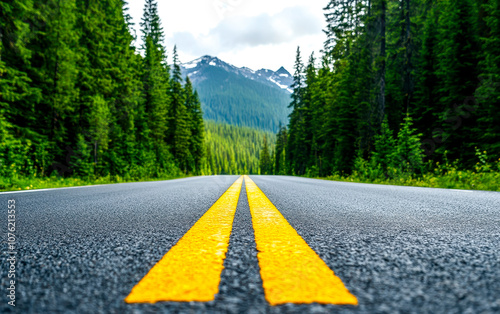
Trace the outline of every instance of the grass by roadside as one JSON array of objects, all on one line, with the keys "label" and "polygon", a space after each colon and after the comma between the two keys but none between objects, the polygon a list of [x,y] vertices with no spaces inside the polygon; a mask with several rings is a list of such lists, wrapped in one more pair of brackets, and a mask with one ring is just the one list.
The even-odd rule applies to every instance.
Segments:
[{"label": "grass by roadside", "polygon": [[438,163],[432,164],[428,171],[422,174],[401,173],[396,169],[390,168],[385,171],[368,167],[359,167],[360,169],[347,176],[336,174],[322,179],[351,182],[368,183],[407,186],[442,188],[476,190],[500,191],[500,159],[493,163],[478,163],[473,170],[460,170],[456,163],[442,165]]},{"label": "grass by roadside", "polygon": [[414,178],[410,176],[397,178],[385,179],[376,179],[372,180],[367,178],[351,175],[353,176],[341,176],[337,175],[320,178],[328,180],[349,182],[368,183],[393,185],[425,187],[457,189],[476,190],[500,191],[500,173],[484,174],[474,174],[469,171],[460,171],[460,174],[453,175],[449,174],[441,176],[435,176],[431,174],[427,174],[421,177]]},{"label": "grass by roadside", "polygon": [[191,175],[176,175],[137,179],[131,178],[126,178],[118,176],[109,176],[108,176],[91,179],[92,178],[64,178],[55,176],[40,178],[21,178],[17,177],[13,178],[4,178],[0,177],[0,192],[10,191],[27,190],[68,187],[91,185],[95,185],[119,183],[135,182],[156,181],[168,180],[187,177]]}]

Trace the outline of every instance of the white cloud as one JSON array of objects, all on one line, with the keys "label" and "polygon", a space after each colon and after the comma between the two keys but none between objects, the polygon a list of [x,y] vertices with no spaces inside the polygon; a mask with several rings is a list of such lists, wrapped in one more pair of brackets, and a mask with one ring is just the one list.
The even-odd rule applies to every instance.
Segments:
[{"label": "white cloud", "polygon": [[[173,45],[177,44],[180,60],[186,62],[206,54],[217,56],[223,60],[238,66],[247,66],[254,69],[265,68],[276,69],[283,65],[291,72],[294,63],[296,46],[300,46],[304,53],[303,60],[307,60],[307,55],[322,48],[324,37],[322,30],[324,26],[324,19],[322,9],[326,4],[326,0],[311,0],[307,1],[291,0],[213,0],[209,1],[203,0],[165,1],[159,0],[159,13],[165,33],[167,50],[171,51]],[[142,15],[143,0],[132,0],[130,4],[130,13],[138,24]]]},{"label": "white cloud", "polygon": [[254,17],[231,17],[223,20],[214,28],[209,32],[208,36],[219,42],[221,46],[221,50],[236,49],[240,47],[287,43],[296,39],[309,35],[313,35],[321,32],[321,22],[317,20],[315,15],[306,7],[293,7],[284,9],[281,13],[270,15],[265,13]]}]

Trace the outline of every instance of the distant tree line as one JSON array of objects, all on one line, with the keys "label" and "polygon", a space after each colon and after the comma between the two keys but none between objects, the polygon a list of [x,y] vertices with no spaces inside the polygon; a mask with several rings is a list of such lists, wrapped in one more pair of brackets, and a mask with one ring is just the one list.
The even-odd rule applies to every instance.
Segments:
[{"label": "distant tree line", "polygon": [[389,169],[403,173],[422,173],[429,161],[457,160],[461,167],[471,169],[478,161],[477,156],[499,159],[500,152],[500,2],[496,0],[371,0],[331,0],[325,8],[327,38],[321,60],[316,60],[312,54],[305,66],[297,48],[290,119],[287,128],[281,128],[277,136],[272,172],[278,174],[308,174],[324,176],[335,174],[349,174],[360,169],[376,168],[386,175]]},{"label": "distant tree line", "polygon": [[42,177],[52,175],[92,177],[111,175],[129,176],[133,178],[152,177],[180,173],[200,173],[204,160],[204,127],[198,95],[188,78],[184,81],[181,75],[176,49],[173,49],[173,67],[168,66],[166,49],[163,45],[163,33],[155,0],[146,0],[142,22],[142,57],[134,47],[130,16],[126,12],[126,2],[121,0],[88,1],[84,0],[0,1],[0,176]]},{"label": "distant tree line", "polygon": [[263,172],[261,163],[262,155],[261,148],[264,146],[269,148],[267,157],[272,153],[273,145],[267,143],[267,138],[273,137],[272,132],[246,127],[240,127],[208,120],[205,122],[206,136],[206,151],[205,158],[206,162],[202,172],[205,174],[250,174],[269,173],[264,170]]}]

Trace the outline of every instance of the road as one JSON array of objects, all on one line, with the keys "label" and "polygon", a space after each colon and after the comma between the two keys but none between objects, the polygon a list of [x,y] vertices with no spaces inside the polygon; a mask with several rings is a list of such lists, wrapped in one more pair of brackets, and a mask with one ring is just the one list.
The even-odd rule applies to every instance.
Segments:
[{"label": "road", "polygon": [[[156,182],[132,183],[14,193],[0,193],[2,252],[0,279],[2,290],[0,312],[39,313],[206,313],[396,313],[500,313],[500,193],[346,183],[284,176],[249,176],[255,184],[310,247],[336,275],[357,300],[357,305],[319,304],[284,304],[272,306],[265,297],[252,219],[257,220],[256,212],[251,213],[246,189],[248,182],[243,182],[234,217],[218,291],[213,301],[187,302],[125,303],[125,299],[158,262],[200,219],[233,184],[240,176],[208,176]],[[9,262],[6,257],[8,199],[16,203],[15,228],[17,258],[15,266],[15,307],[7,305]]]}]

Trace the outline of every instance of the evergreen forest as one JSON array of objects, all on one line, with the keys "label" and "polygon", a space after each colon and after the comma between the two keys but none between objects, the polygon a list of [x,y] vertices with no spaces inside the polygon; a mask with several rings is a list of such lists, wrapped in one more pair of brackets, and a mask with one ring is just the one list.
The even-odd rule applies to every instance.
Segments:
[{"label": "evergreen forest", "polygon": [[488,181],[482,188],[500,189],[500,2],[495,0],[375,0],[371,1],[351,0],[330,0],[323,9],[327,23],[325,44],[321,56],[312,55],[304,58],[297,47],[290,118],[288,128],[281,128],[276,137],[276,149],[273,158],[273,173],[318,176],[345,180],[416,184],[431,177],[436,181],[443,177],[455,182],[444,183],[437,186],[475,188]]},{"label": "evergreen forest", "polygon": [[[262,172],[260,162],[261,158],[261,154],[267,152],[269,157],[273,152],[273,144],[267,140],[275,137],[271,132],[247,127],[240,127],[208,120],[205,123],[206,153],[205,155],[206,165],[202,172],[206,174],[260,174],[271,173],[264,168]],[[261,149],[267,146],[268,150]]]},{"label": "evergreen forest", "polygon": [[[67,185],[161,179],[191,175],[260,173],[266,174],[301,175],[351,181],[500,190],[500,2],[496,0],[325,0],[324,14],[327,23],[324,47],[320,54],[303,56],[297,47],[287,126],[280,124],[281,118],[271,119],[260,112],[270,112],[277,117],[285,117],[282,101],[273,91],[257,92],[247,85],[251,100],[261,106],[248,106],[245,100],[231,99],[229,89],[215,88],[209,79],[200,86],[210,102],[225,108],[227,115],[215,122],[208,109],[204,116],[198,93],[188,78],[182,76],[176,47],[166,47],[156,0],[145,0],[140,34],[136,35],[124,0],[85,1],[81,0],[24,0],[12,1],[0,0],[0,190],[39,188],[51,180]],[[136,49],[135,43],[140,36],[142,46]],[[238,85],[237,78],[227,78],[234,85]],[[248,120],[249,113],[259,119]]]},{"label": "evergreen forest", "polygon": [[86,178],[90,180],[105,177],[122,178],[126,180],[140,180],[201,173],[205,153],[203,120],[199,97],[188,78],[182,78],[176,47],[172,49],[173,66],[167,62],[167,50],[163,45],[163,34],[156,1],[146,0],[141,25],[142,48],[135,49],[131,21],[126,9],[126,3],[121,0],[91,1],[75,0],[47,0],[41,1],[21,0],[16,1],[0,1],[0,165],[1,189],[16,185],[16,180],[42,178],[53,176],[59,178]]}]

